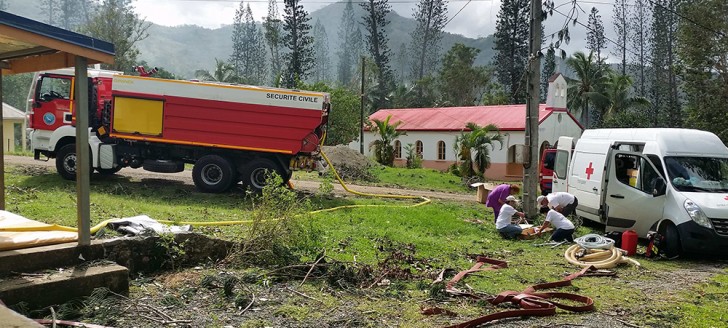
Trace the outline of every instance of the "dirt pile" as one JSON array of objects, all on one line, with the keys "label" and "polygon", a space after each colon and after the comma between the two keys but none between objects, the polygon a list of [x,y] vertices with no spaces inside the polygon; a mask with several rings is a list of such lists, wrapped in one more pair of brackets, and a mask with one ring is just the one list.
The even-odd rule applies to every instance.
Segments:
[{"label": "dirt pile", "polygon": [[[342,145],[336,146],[324,146],[323,151],[332,163],[340,176],[346,180],[355,180],[374,181],[375,179],[370,170],[375,164],[367,157],[354,150]],[[326,174],[330,174],[328,166],[326,169]]]}]

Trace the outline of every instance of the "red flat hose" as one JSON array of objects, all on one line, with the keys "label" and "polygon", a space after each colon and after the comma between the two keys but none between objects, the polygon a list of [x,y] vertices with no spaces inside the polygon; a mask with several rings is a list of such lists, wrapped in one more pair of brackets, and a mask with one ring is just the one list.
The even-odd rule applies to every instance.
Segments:
[{"label": "red flat hose", "polygon": [[[485,300],[494,305],[509,302],[520,307],[522,309],[503,311],[487,315],[466,322],[446,327],[450,328],[464,328],[475,327],[496,320],[526,316],[546,316],[555,315],[558,308],[574,312],[586,312],[594,310],[594,301],[589,297],[571,293],[549,292],[538,293],[539,290],[571,286],[571,281],[582,276],[613,276],[615,272],[599,270],[591,266],[570,275],[559,281],[533,285],[520,292],[506,291]],[[507,262],[479,256],[475,265],[471,268],[460,272],[447,283],[445,291],[453,295],[467,296],[481,298],[476,295],[459,291],[454,287],[456,283],[468,274],[476,272],[501,269],[507,267]],[[567,305],[556,302],[560,299],[581,303],[583,305]],[[490,267],[482,268],[484,264],[491,264]]]}]

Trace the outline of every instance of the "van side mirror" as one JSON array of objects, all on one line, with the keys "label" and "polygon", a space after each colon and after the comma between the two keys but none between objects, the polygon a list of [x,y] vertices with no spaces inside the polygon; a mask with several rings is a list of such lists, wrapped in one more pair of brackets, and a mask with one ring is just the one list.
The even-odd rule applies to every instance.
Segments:
[{"label": "van side mirror", "polygon": [[665,180],[661,177],[657,177],[654,182],[652,195],[655,197],[664,195],[666,192],[666,184]]}]

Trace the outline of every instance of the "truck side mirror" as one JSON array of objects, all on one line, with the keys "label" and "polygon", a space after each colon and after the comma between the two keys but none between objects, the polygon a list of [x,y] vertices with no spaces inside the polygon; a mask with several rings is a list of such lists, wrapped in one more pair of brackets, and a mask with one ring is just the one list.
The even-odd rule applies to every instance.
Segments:
[{"label": "truck side mirror", "polygon": [[661,196],[665,194],[666,192],[666,184],[665,180],[661,177],[659,177],[655,179],[652,193],[653,197]]}]

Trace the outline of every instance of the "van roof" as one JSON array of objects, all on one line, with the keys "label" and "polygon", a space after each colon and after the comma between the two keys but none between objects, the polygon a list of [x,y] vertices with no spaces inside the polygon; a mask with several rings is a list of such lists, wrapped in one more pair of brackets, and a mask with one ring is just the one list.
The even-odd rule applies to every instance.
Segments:
[{"label": "van roof", "polygon": [[684,155],[690,156],[701,155],[711,155],[724,157],[728,157],[728,149],[725,145],[715,134],[705,131],[690,129],[662,128],[643,128],[637,129],[626,128],[622,129],[601,129],[585,130],[580,139],[598,139],[614,141],[635,142],[654,142],[663,153],[663,155],[671,155],[675,156]]}]

